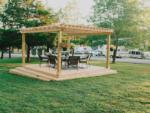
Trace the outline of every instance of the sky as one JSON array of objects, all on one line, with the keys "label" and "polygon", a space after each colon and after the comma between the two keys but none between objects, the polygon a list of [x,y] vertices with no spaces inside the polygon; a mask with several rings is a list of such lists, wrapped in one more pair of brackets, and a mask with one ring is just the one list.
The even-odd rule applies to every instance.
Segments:
[{"label": "sky", "polygon": [[[93,0],[76,0],[79,8],[80,13],[82,16],[81,23],[86,24],[88,24],[87,20],[91,14],[92,12],[92,7],[94,3]],[[46,6],[51,8],[55,11],[57,11],[62,8],[62,9],[66,6],[69,1],[72,1],[70,0],[42,0]],[[145,7],[150,7],[150,0],[139,0],[143,5]]]},{"label": "sky", "polygon": [[[82,16],[83,17],[84,17],[82,20],[83,23],[88,23],[86,22],[87,20],[87,16],[88,18],[91,12],[92,12],[93,0],[76,0],[78,4],[79,10],[80,8],[80,12]],[[44,4],[49,7],[53,9],[54,11],[58,11],[60,8],[64,8],[70,0],[43,0],[45,1]]]},{"label": "sky", "polygon": [[140,0],[143,4],[145,7],[150,7],[150,0]]}]

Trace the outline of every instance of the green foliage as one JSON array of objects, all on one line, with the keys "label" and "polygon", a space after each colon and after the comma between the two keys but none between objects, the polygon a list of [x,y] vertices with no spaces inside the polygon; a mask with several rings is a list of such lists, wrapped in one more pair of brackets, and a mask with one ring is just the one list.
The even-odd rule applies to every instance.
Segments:
[{"label": "green foliage", "polygon": [[88,36],[86,40],[87,40],[88,45],[93,46],[91,47],[96,47],[100,45],[102,46],[102,45],[106,44],[106,40],[107,36],[105,35],[97,35],[95,36]]},{"label": "green foliage", "polygon": [[80,45],[80,44],[83,45],[87,45],[92,47],[96,47],[100,45],[102,46],[102,45],[106,44],[106,35],[90,35],[86,37],[80,37],[80,39],[72,40],[72,43]]},{"label": "green foliage", "polygon": [[46,33],[38,33],[36,34],[27,34],[26,37],[26,43],[32,47],[37,46],[47,45],[48,46],[51,48],[56,44],[54,43],[56,38],[56,33],[48,33],[50,34]]},{"label": "green foliage", "polygon": [[136,36],[138,27],[138,21],[139,7],[138,0],[103,0],[94,0],[95,3],[94,8],[94,12],[90,19],[95,25],[104,27],[108,27],[114,29],[114,32],[113,37],[116,38],[116,37],[119,38],[127,37],[134,38]]},{"label": "green foliage", "polygon": [[139,37],[140,37],[139,40],[136,40],[142,43],[140,44],[144,47],[142,48],[147,51],[149,46],[150,46],[150,42],[149,44],[150,40],[150,30],[149,32],[150,26],[150,8],[149,7],[146,7],[142,8],[142,9],[140,13],[140,20],[139,25],[141,26],[139,30],[140,30],[140,33],[138,33]]},{"label": "green foliage", "polygon": [[5,48],[6,49],[8,47],[20,47],[21,43],[20,45],[21,41],[20,35],[21,36],[15,29],[3,30],[1,28],[0,32],[1,36],[0,34],[0,48],[1,50]]},{"label": "green foliage", "polygon": [[115,63],[116,55],[117,55],[117,51],[119,44],[119,38],[123,38],[125,37],[133,39],[134,38],[139,38],[137,34],[139,27],[138,25],[139,19],[138,17],[140,9],[139,6],[139,0],[94,0],[95,3],[93,9],[94,7],[94,12],[92,16],[91,15],[91,20],[95,25],[99,26],[112,28],[114,31],[112,35],[112,37],[115,39],[111,42],[115,45],[116,48],[114,49],[113,56],[113,61],[111,62]]},{"label": "green foliage", "polygon": [[[43,25],[50,24],[57,21],[56,15],[53,13],[51,9],[46,9],[41,3],[34,0],[8,0],[8,1],[5,6],[3,11],[0,15],[0,20],[2,23],[2,28],[3,30],[1,32],[2,35],[0,39],[2,44],[1,43],[1,48],[5,49],[9,46],[14,47],[20,47],[21,45],[21,35],[18,33],[20,28],[25,27],[31,27]],[[42,34],[26,35],[30,37],[26,39],[27,43],[27,44],[33,47],[33,46],[44,45],[48,44],[49,46],[53,46],[53,43],[55,42],[50,42],[50,44],[46,42],[48,40],[47,37],[51,38],[51,35],[40,33]],[[55,38],[53,37],[52,37],[53,40]],[[54,41],[52,40],[50,40],[50,41]]]},{"label": "green foliage", "polygon": [[13,28],[17,29],[21,27],[24,20],[25,10],[23,6],[22,5],[23,0],[8,0],[8,3],[5,5],[4,10],[1,16],[1,19],[3,26],[4,29],[8,28],[6,29],[11,29]]},{"label": "green foliage", "polygon": [[8,3],[5,5],[3,13],[1,16],[1,20],[4,28],[13,28],[18,29],[24,26],[26,27],[30,27],[42,25],[54,22],[55,20],[56,22],[55,17],[51,9],[47,9],[39,2],[34,1],[36,0],[8,0]]}]

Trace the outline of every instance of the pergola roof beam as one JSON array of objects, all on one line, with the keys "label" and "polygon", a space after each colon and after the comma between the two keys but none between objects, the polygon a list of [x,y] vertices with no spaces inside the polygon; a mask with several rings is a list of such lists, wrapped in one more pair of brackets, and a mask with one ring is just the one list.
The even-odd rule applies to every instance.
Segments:
[{"label": "pergola roof beam", "polygon": [[73,34],[79,33],[84,34],[104,34],[102,33],[106,34],[110,34],[114,31],[112,29],[102,28],[88,26],[82,25],[72,25],[64,24],[60,24],[56,23],[58,24],[53,24],[46,26],[34,27],[28,28],[24,28],[20,30],[22,34],[23,33],[32,33],[47,32],[58,32],[62,30],[64,33]]}]

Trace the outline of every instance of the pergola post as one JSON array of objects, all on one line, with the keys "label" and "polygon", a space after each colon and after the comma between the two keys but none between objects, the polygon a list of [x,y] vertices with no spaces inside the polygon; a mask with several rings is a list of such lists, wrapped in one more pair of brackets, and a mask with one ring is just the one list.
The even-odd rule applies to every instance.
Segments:
[{"label": "pergola post", "polygon": [[57,76],[59,76],[61,71],[61,61],[62,63],[61,59],[62,55],[62,51],[61,47],[62,39],[63,32],[61,31],[59,31],[58,36],[58,45],[57,49],[58,53],[57,60],[58,61],[57,64]]},{"label": "pergola post", "polygon": [[70,41],[70,37],[67,37],[67,51],[71,50],[70,49],[70,45],[69,47]]},{"label": "pergola post", "polygon": [[22,64],[25,65],[25,61],[26,51],[26,44],[25,37],[25,33],[22,33]]},{"label": "pergola post", "polygon": [[109,69],[110,69],[110,44],[111,40],[110,42],[111,38],[111,35],[109,33],[107,36],[107,47],[106,60],[106,68]]}]

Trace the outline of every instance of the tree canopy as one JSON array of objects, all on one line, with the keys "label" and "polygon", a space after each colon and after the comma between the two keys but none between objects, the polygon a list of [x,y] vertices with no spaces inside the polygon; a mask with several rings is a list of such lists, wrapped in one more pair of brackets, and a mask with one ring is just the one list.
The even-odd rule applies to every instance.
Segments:
[{"label": "tree canopy", "polygon": [[95,25],[104,27],[108,27],[114,29],[114,32],[112,36],[113,38],[113,42],[115,46],[116,44],[116,48],[114,51],[114,60],[113,60],[115,63],[115,57],[116,57],[119,40],[119,38],[127,37],[129,38],[133,38],[137,37],[138,27],[139,17],[138,19],[139,9],[139,1],[137,0],[94,0],[95,5],[94,3],[93,10],[94,10],[93,14],[90,19]]},{"label": "tree canopy", "polygon": [[[5,44],[1,44],[3,41],[6,42],[6,45],[0,48],[2,49],[6,48],[9,46],[14,47],[14,43],[15,44],[17,44],[16,47],[20,47],[21,43],[21,38],[18,30],[23,27],[31,27],[43,25],[50,24],[57,21],[57,15],[51,10],[53,9],[48,9],[43,6],[41,2],[38,2],[34,0],[8,0],[8,1],[3,8],[3,10],[1,14],[0,15],[0,20],[2,24],[1,32],[4,32],[1,34],[5,34],[7,32],[14,32],[15,36],[10,33],[9,33],[6,35],[2,35],[1,38],[2,41],[0,42],[1,46]],[[42,35],[36,34],[34,35],[30,35],[27,37],[37,37],[35,38],[27,38],[27,40],[26,41],[28,46],[35,46],[39,44],[40,45],[44,44],[45,45],[47,44],[47,40],[49,39],[45,38],[50,36],[46,35],[40,34]],[[11,42],[11,40],[13,40],[17,42],[18,43],[15,43]],[[11,43],[9,44],[10,41]]]}]

